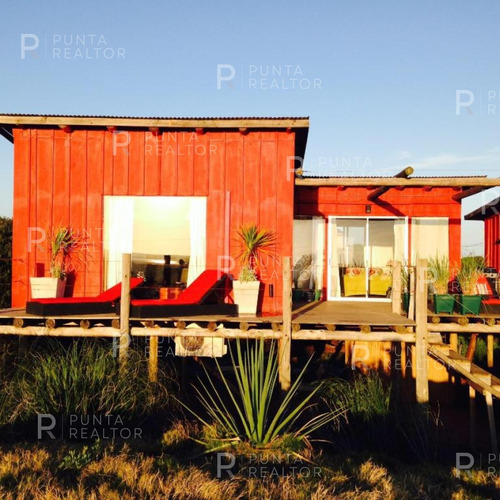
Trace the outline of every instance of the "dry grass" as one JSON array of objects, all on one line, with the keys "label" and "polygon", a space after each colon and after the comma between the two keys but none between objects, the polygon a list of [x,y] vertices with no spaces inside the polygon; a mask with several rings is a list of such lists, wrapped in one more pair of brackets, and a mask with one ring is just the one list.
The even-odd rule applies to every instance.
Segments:
[{"label": "dry grass", "polygon": [[[459,480],[454,477],[453,468],[437,465],[405,466],[389,467],[374,458],[360,457],[348,458],[319,456],[313,465],[320,467],[320,478],[293,475],[261,478],[249,477],[248,468],[243,468],[232,477],[216,478],[214,472],[215,458],[207,457],[195,465],[183,461],[179,458],[157,450],[155,454],[132,451],[127,445],[119,449],[107,446],[92,460],[71,471],[61,469],[61,464],[70,451],[81,452],[83,444],[70,446],[59,443],[52,443],[45,448],[37,444],[18,445],[9,450],[0,450],[0,497],[8,499],[46,498],[51,499],[133,499],[138,498],[209,499],[280,499],[295,500],[336,498],[350,500],[358,499],[377,500],[441,498],[455,499],[478,498],[498,498],[500,491],[500,480],[481,471],[476,472]],[[177,430],[169,435],[173,444],[178,444],[185,436],[177,425]],[[164,447],[169,439],[164,439]]]}]

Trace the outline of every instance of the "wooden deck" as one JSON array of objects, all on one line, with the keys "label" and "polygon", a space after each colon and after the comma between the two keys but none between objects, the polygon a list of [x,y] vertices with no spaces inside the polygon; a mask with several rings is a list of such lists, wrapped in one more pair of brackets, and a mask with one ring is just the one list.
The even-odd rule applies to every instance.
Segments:
[{"label": "wooden deck", "polygon": [[[403,316],[392,313],[390,303],[372,303],[352,301],[344,302],[312,302],[295,309],[292,314],[292,323],[303,325],[335,325],[356,326],[360,325],[387,326],[401,325],[408,326],[414,326],[415,322]],[[261,325],[278,323],[282,322],[282,316],[250,316],[246,315],[234,316],[215,315],[205,316],[186,316],[159,317],[147,319],[130,317],[130,320],[135,322],[156,321],[176,321],[180,320],[192,322],[217,322],[238,323],[243,322],[261,324]],[[15,318],[20,318],[32,323],[41,322],[49,318],[63,321],[68,323],[88,319],[92,321],[110,321],[119,317],[114,314],[81,315],[69,316],[39,316],[27,314],[25,309],[2,309],[0,313],[0,323]]]},{"label": "wooden deck", "polygon": [[326,324],[352,326],[362,325],[381,326],[391,327],[397,325],[412,327],[416,323],[406,317],[392,312],[390,303],[382,302],[340,301],[326,301],[324,302],[313,302],[293,311],[292,316],[292,323],[312,325],[318,324],[322,325]]}]

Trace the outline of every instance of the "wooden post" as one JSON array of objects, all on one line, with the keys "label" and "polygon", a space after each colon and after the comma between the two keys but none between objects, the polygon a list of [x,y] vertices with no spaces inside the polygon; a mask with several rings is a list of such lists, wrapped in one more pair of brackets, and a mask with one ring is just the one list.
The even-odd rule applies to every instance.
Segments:
[{"label": "wooden post", "polygon": [[419,259],[417,264],[416,273],[416,373],[416,390],[417,402],[427,404],[429,400],[428,366],[427,357],[428,340],[427,321],[427,259]]},{"label": "wooden post", "polygon": [[292,326],[291,322],[292,318],[292,285],[291,262],[290,257],[283,257],[282,263],[283,267],[283,319],[281,337],[279,341],[278,359],[279,367],[279,382],[283,391],[287,391],[291,386],[291,340]]},{"label": "wooden post", "polygon": [[401,357],[400,361],[401,367],[401,376],[403,379],[406,378],[406,374],[407,354],[407,346],[406,342],[402,342],[400,343],[401,349]]},{"label": "wooden post", "polygon": [[492,334],[488,334],[487,337],[487,367],[490,368],[494,368],[494,337]]},{"label": "wooden post", "polygon": [[476,450],[476,390],[469,384],[469,406],[470,428],[470,445],[472,450]]},{"label": "wooden post", "polygon": [[120,327],[119,350],[119,358],[122,363],[126,361],[127,353],[130,342],[129,328],[130,296],[131,257],[131,254],[126,253],[122,255],[122,268],[121,291],[120,316]]},{"label": "wooden post", "polygon": [[474,333],[470,335],[469,344],[466,355],[466,358],[471,361],[473,361],[477,343],[477,339],[478,335],[477,333]]},{"label": "wooden post", "polygon": [[487,408],[488,417],[490,434],[491,444],[491,453],[498,455],[498,446],[496,428],[495,423],[493,403],[492,394],[489,392],[485,392],[485,396]]},{"label": "wooden post", "polygon": [[449,341],[450,349],[451,349],[456,352],[458,352],[458,334],[456,333],[450,333],[449,336]]},{"label": "wooden post", "polygon": [[150,382],[157,382],[158,378],[158,336],[151,336],[149,340],[149,346],[148,369],[148,374]]},{"label": "wooden post", "polygon": [[401,261],[393,261],[392,286],[392,312],[396,314],[402,314],[402,306],[401,302],[402,298],[402,284],[401,265]]},{"label": "wooden post", "polygon": [[415,317],[415,269],[412,265],[409,269],[409,289],[410,297],[408,311],[408,318],[414,321]]}]

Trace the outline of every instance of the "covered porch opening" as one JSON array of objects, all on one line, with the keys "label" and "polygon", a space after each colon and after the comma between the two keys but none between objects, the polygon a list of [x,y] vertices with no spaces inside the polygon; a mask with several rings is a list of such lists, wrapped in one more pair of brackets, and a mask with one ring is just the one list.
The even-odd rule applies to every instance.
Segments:
[{"label": "covered porch opening", "polygon": [[333,216],[328,218],[328,300],[336,300],[389,301],[392,287],[391,263],[395,260],[402,262],[407,262],[408,246],[408,223],[406,218],[378,217],[349,217]]}]

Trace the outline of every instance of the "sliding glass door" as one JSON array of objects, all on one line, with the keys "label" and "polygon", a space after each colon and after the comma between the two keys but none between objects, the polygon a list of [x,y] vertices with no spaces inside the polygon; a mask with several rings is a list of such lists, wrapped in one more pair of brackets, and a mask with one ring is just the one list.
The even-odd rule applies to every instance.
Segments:
[{"label": "sliding glass door", "polygon": [[405,260],[406,248],[406,219],[380,218],[354,218],[332,217],[329,220],[329,264],[328,275],[330,299],[385,299],[389,297],[392,284],[390,262],[395,259]]}]

